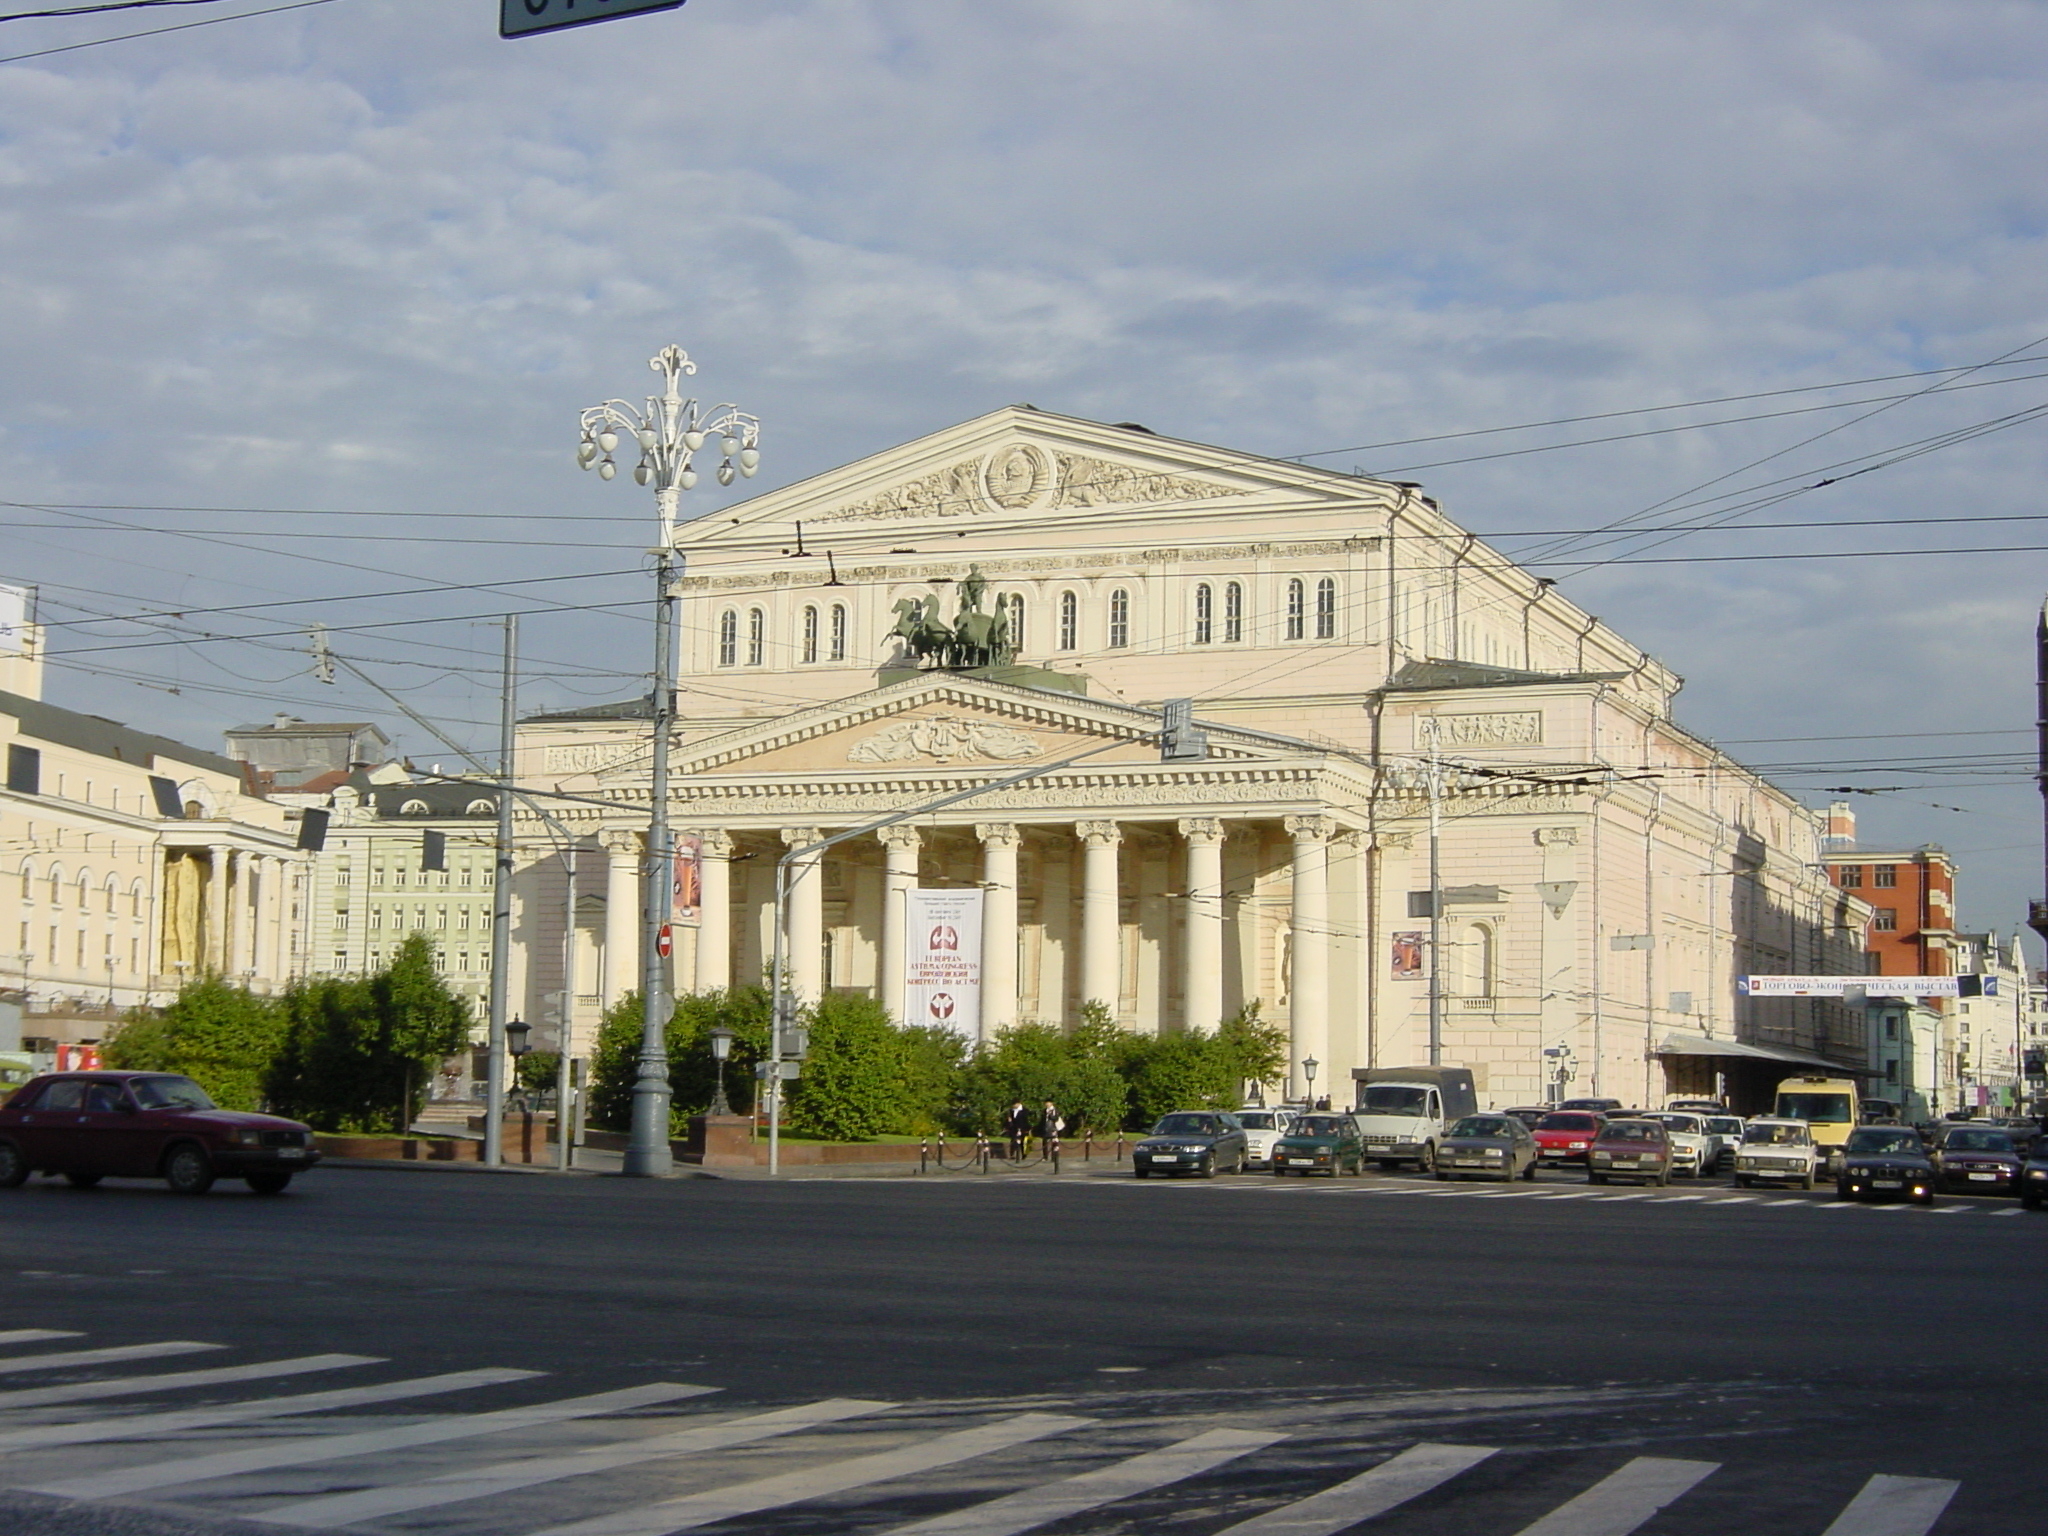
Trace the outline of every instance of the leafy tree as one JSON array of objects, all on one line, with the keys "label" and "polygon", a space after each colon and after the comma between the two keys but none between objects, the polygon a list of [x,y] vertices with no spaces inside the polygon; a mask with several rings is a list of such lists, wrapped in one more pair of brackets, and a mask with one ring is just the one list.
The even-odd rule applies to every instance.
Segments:
[{"label": "leafy tree", "polygon": [[558,1051],[530,1051],[518,1058],[515,1071],[516,1086],[531,1093],[550,1092],[557,1084],[561,1057]]},{"label": "leafy tree", "polygon": [[[707,1111],[715,1091],[716,1069],[709,1038],[711,1029],[722,1024],[736,1035],[725,1071],[728,1102],[742,1114],[751,1106],[755,1081],[753,1067],[767,1052],[771,1001],[765,988],[738,987],[679,996],[665,1032],[671,1099],[671,1134],[679,1134],[688,1115]],[[591,1124],[621,1132],[630,1128],[633,1085],[637,1080],[644,1016],[638,992],[624,994],[604,1015],[593,1052],[589,1109]]]},{"label": "leafy tree", "polygon": [[1121,1125],[1127,1108],[1127,1089],[1115,1058],[1125,1036],[1098,1005],[1090,1004],[1081,1026],[1071,1036],[1048,1024],[1015,1025],[981,1046],[963,1071],[956,1120],[967,1131],[992,1134],[999,1130],[1002,1114],[1012,1102],[1021,1101],[1036,1112],[1050,1098],[1068,1122],[1069,1133],[1103,1132]]},{"label": "leafy tree", "polygon": [[277,999],[261,997],[209,974],[188,982],[160,1013],[132,1012],[103,1046],[102,1057],[108,1066],[121,1069],[173,1072],[191,1077],[225,1108],[251,1111],[263,1108],[265,1083],[271,1064],[283,1046],[287,1024],[285,1011]]},{"label": "leafy tree", "polygon": [[1262,1019],[1260,1001],[1253,999],[1242,1006],[1236,1014],[1221,1023],[1215,1037],[1218,1045],[1227,1055],[1239,1081],[1263,1085],[1280,1082],[1286,1077],[1289,1058],[1289,1038],[1287,1029]]},{"label": "leafy tree", "polygon": [[785,1101],[787,1122],[794,1131],[841,1140],[863,1140],[886,1134],[921,1134],[938,1129],[950,1103],[965,1044],[949,1031],[898,1027],[876,1000],[831,993],[804,1013],[811,1041],[800,1079],[791,1085]]}]

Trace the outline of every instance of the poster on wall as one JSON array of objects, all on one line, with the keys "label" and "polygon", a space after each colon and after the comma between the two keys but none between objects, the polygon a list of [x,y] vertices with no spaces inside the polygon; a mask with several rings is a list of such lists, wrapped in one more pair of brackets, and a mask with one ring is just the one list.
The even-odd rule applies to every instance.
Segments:
[{"label": "poster on wall", "polygon": [[984,892],[980,889],[917,889],[906,890],[904,1024],[943,1027],[975,1041],[980,1035],[981,993],[981,935]]},{"label": "poster on wall", "polygon": [[1391,975],[1395,978],[1417,978],[1423,974],[1423,956],[1425,937],[1422,931],[1402,931],[1391,934]]},{"label": "poster on wall", "polygon": [[701,911],[701,870],[702,848],[701,838],[691,834],[678,834],[674,840],[672,872],[671,917],[674,922],[691,925],[698,924]]}]

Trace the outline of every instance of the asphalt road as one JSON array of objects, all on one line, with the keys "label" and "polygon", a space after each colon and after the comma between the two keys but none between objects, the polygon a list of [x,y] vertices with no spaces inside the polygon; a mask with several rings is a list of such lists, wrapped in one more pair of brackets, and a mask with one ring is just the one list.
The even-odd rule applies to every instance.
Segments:
[{"label": "asphalt road", "polygon": [[[1727,1536],[1907,1536],[2048,1530],[2048,1416],[2039,1404],[2048,1219],[2001,1200],[1949,1200],[1934,1209],[1839,1207],[1828,1194],[1741,1197],[1722,1187],[1597,1192],[1554,1172],[1535,1187],[1440,1186],[1408,1178],[1175,1181],[1000,1175],[768,1183],[317,1170],[277,1200],[224,1185],[197,1201],[141,1184],[78,1191],[44,1180],[0,1196],[0,1328],[77,1335],[0,1340],[0,1533],[225,1533],[299,1529],[439,1533],[649,1533],[709,1525],[721,1534],[883,1532],[930,1520],[924,1534],[1171,1532],[1215,1536],[1278,1508],[1296,1512],[1249,1533],[1357,1530],[1376,1536]],[[690,1434],[840,1398],[868,1404],[733,1448],[691,1450]],[[474,1382],[301,1410],[272,1400],[499,1367],[541,1374]],[[489,1479],[458,1500],[425,1480],[570,1451],[586,1461]],[[1380,1465],[1427,1472],[1381,1513],[1377,1483],[1301,1504]],[[374,1358],[265,1378],[236,1375],[327,1352]],[[634,1389],[641,1398],[541,1409],[532,1423],[481,1416]],[[681,1451],[620,1461],[616,1447],[681,1433]],[[155,1345],[223,1345],[156,1356]]]}]

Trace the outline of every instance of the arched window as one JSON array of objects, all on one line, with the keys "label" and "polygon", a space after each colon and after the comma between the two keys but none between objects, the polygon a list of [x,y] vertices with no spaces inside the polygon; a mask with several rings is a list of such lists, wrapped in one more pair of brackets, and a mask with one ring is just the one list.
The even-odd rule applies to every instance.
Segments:
[{"label": "arched window", "polygon": [[92,883],[89,874],[85,872],[81,872],[77,879],[76,890],[76,905],[81,910],[89,910]]},{"label": "arched window", "polygon": [[48,901],[53,906],[62,906],[64,881],[61,866],[53,866],[48,877]]},{"label": "arched window", "polygon": [[141,880],[136,880],[131,883],[129,891],[129,916],[134,917],[141,917],[143,909],[143,888]]},{"label": "arched window", "polygon": [[1078,647],[1078,595],[1070,590],[1061,594],[1059,601],[1058,650],[1071,651]]},{"label": "arched window", "polygon": [[846,660],[847,650],[848,616],[845,604],[834,604],[831,609],[830,620],[830,646],[829,657],[833,662]]},{"label": "arched window", "polygon": [[1026,639],[1025,616],[1025,600],[1021,593],[1009,594],[1008,599],[1000,599],[1008,620],[1009,641],[1013,654],[1021,654],[1025,647]]},{"label": "arched window", "polygon": [[1244,612],[1244,590],[1241,583],[1233,581],[1225,586],[1223,638],[1226,643],[1240,643],[1243,638]]},{"label": "arched window", "polygon": [[490,815],[495,814],[496,806],[492,800],[479,798],[468,802],[465,808],[465,813],[473,815]]},{"label": "arched window", "polygon": [[1130,598],[1127,589],[1116,589],[1110,596],[1107,642],[1109,648],[1126,648],[1130,643]]},{"label": "arched window", "polygon": [[738,664],[738,632],[739,618],[736,610],[728,609],[721,613],[719,623],[718,656],[717,664],[722,667],[731,667]]},{"label": "arched window", "polygon": [[1315,633],[1317,639],[1330,639],[1336,637],[1337,591],[1335,578],[1323,577],[1316,586]]},{"label": "arched window", "polygon": [[25,862],[20,872],[20,896],[23,901],[29,901],[33,899],[33,890],[34,874],[32,862]]},{"label": "arched window", "polygon": [[1212,643],[1214,636],[1214,596],[1212,587],[1205,582],[1195,587],[1193,638],[1194,644],[1203,645]]},{"label": "arched window", "polygon": [[820,615],[817,607],[808,605],[803,608],[802,619],[801,660],[806,664],[814,664],[819,660],[820,646]]},{"label": "arched window", "polygon": [[400,808],[402,815],[411,816],[427,816],[430,812],[430,808],[427,802],[421,799],[407,799]]},{"label": "arched window", "polygon": [[1306,594],[1304,582],[1298,578],[1288,581],[1286,597],[1285,639],[1298,640],[1305,638],[1306,628]]},{"label": "arched window", "polygon": [[104,907],[107,914],[116,914],[118,905],[118,888],[117,879],[112,875],[108,875],[103,888]]},{"label": "arched window", "polygon": [[759,607],[749,610],[748,622],[747,665],[757,667],[764,664],[766,623],[765,611]]},{"label": "arched window", "polygon": [[1480,999],[1493,997],[1495,964],[1494,951],[1494,933],[1487,924],[1475,923],[1468,926],[1463,936],[1457,968],[1459,994],[1468,998]]}]

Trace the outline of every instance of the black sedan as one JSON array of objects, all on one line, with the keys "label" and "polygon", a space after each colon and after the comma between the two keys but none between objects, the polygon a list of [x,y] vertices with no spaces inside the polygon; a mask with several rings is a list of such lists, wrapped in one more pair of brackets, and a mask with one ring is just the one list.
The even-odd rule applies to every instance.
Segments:
[{"label": "black sedan", "polygon": [[1950,1124],[1944,1128],[1929,1157],[1940,1177],[1943,1188],[1951,1192],[1982,1194],[2010,1194],[2019,1187],[2022,1164],[2005,1130],[1966,1124]]},{"label": "black sedan", "polygon": [[1155,1125],[1151,1133],[1133,1148],[1133,1168],[1137,1178],[1145,1178],[1155,1171],[1168,1174],[1193,1173],[1212,1178],[1219,1171],[1244,1172],[1248,1157],[1246,1134],[1233,1115],[1219,1111],[1189,1111],[1166,1114]]},{"label": "black sedan", "polygon": [[1846,1200],[1907,1199],[1931,1206],[1938,1177],[1917,1132],[1905,1127],[1864,1126],[1850,1131],[1837,1181],[1837,1198]]}]

